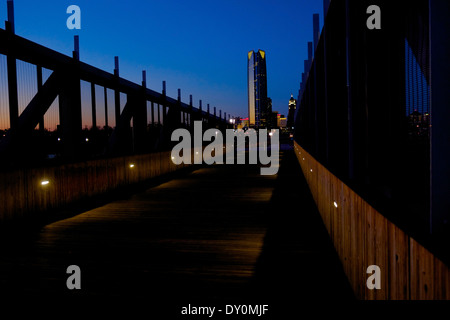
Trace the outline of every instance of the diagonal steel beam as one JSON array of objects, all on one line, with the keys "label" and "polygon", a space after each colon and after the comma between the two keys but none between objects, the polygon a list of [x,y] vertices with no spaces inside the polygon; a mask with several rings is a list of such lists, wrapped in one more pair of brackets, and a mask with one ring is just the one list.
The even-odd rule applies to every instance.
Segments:
[{"label": "diagonal steel beam", "polygon": [[0,141],[0,154],[5,154],[9,149],[32,133],[34,129],[38,124],[59,93],[59,85],[61,77],[60,77],[58,72],[53,72],[42,87],[33,98],[25,109],[21,114],[18,120],[18,124],[16,128],[13,128],[7,132],[6,136]]}]

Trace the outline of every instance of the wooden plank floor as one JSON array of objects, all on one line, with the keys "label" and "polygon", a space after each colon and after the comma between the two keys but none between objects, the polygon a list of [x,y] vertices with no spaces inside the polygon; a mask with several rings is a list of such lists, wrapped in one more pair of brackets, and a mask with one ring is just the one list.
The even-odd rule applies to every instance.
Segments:
[{"label": "wooden plank floor", "polygon": [[[169,303],[169,311],[175,313],[166,319],[176,318],[182,305],[216,303],[270,304],[272,309],[287,310],[312,301],[322,301],[340,299],[353,299],[352,293],[310,194],[300,168],[291,149],[281,152],[281,166],[277,176],[260,176],[258,167],[243,165],[217,165],[198,169],[134,195],[119,199],[76,216],[49,224],[33,233],[2,236],[0,246],[0,293],[28,297],[86,297],[90,299],[102,297],[132,297],[144,299],[155,308]],[[71,291],[66,288],[66,267],[77,264],[81,269],[81,290]],[[305,204],[300,208],[289,207],[292,199]]]}]

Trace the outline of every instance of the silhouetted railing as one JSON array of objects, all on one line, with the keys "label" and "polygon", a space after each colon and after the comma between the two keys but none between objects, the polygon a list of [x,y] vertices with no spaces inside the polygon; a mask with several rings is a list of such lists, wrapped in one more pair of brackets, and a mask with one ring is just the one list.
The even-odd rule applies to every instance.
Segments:
[{"label": "silhouetted railing", "polygon": [[[7,56],[7,70],[10,124],[9,128],[0,132],[0,158],[4,165],[38,165],[39,163],[77,161],[102,157],[145,153],[170,149],[171,144],[170,135],[175,128],[193,128],[194,121],[203,120],[205,130],[209,128],[227,128],[226,112],[222,118],[222,111],[210,113],[209,103],[206,110],[202,110],[201,99],[198,108],[194,107],[191,95],[189,104],[182,103],[180,88],[176,99],[167,96],[165,80],[163,83],[163,91],[159,93],[146,87],[146,75],[144,70],[142,84],[137,84],[120,77],[118,61],[116,56],[114,73],[109,73],[87,64],[79,60],[78,37],[75,37],[75,50],[72,58],[25,39],[14,34],[10,23],[6,21],[6,30],[0,29],[0,53]],[[36,66],[37,92],[21,113],[18,105],[17,60]],[[59,102],[59,122],[55,131],[44,130],[44,116],[54,102]],[[87,103],[82,98],[81,87],[90,93],[91,111],[81,107]],[[104,127],[97,126],[97,113],[104,114]],[[84,127],[82,118],[90,118],[91,128]],[[44,81],[42,74],[44,70],[51,75]],[[103,99],[102,105],[97,104],[99,94]],[[111,118],[111,107],[114,112]]]}]

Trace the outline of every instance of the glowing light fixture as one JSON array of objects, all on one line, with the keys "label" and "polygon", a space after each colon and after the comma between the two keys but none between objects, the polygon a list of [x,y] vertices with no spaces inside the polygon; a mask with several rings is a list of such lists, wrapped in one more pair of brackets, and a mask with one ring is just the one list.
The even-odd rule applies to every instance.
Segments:
[{"label": "glowing light fixture", "polygon": [[130,168],[134,168],[135,166],[135,164],[130,164],[129,166]]},{"label": "glowing light fixture", "polygon": [[48,185],[50,182],[47,180],[43,180],[42,182],[41,180],[41,185],[44,186]]},{"label": "glowing light fixture", "polygon": [[336,209],[337,207],[338,209],[338,205],[336,201],[333,202],[335,203],[333,203]]}]

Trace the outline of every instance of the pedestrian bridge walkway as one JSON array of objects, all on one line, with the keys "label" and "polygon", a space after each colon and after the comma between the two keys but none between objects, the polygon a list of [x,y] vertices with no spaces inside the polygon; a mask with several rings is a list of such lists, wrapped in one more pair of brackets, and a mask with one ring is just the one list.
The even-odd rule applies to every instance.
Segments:
[{"label": "pedestrian bridge walkway", "polygon": [[[172,303],[172,311],[177,313],[182,306],[195,303],[220,303],[267,304],[273,308],[297,307],[306,301],[330,299],[353,299],[353,294],[313,200],[292,148],[285,148],[280,153],[280,168],[276,176],[262,176],[258,167],[250,165],[219,165],[199,167],[187,173],[179,173],[172,179],[150,187],[135,194],[118,197],[110,202],[69,218],[51,223],[26,234],[4,235],[1,240],[0,263],[0,291],[7,294],[34,297],[51,296],[104,297],[130,297],[143,298],[156,307]],[[80,267],[81,290],[69,290],[65,283],[70,276],[66,271],[71,264]],[[292,208],[292,198],[303,203],[302,208]]]}]

